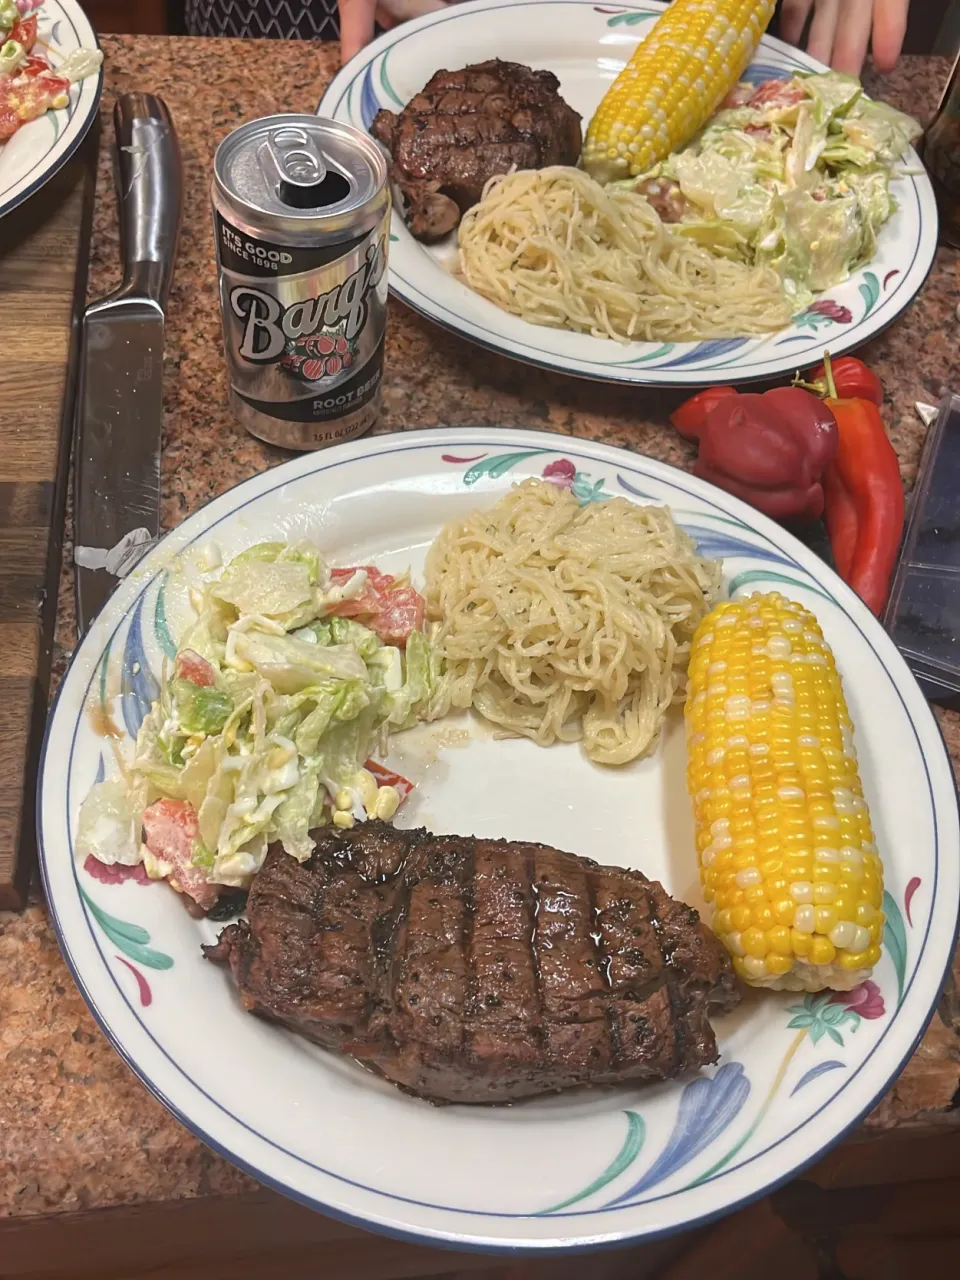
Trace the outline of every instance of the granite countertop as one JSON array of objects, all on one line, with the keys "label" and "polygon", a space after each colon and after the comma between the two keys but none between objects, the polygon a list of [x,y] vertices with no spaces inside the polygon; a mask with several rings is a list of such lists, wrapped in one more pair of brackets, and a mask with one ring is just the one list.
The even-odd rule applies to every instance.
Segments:
[{"label": "granite countertop", "polygon": [[[190,1135],[137,1081],[99,1032],[62,962],[45,909],[37,896],[22,915],[0,915],[0,1215],[30,1215],[249,1190],[254,1184]],[[229,487],[288,456],[249,437],[232,419],[226,401],[209,197],[213,148],[238,122],[280,111],[312,111],[337,66],[337,48],[318,44],[147,37],[105,36],[104,137],[112,140],[112,102],[119,92],[150,89],[166,99],[178,128],[184,164],[185,212],[179,262],[169,309],[162,517],[168,528]],[[665,413],[676,398],[631,388],[611,388],[537,371],[470,346],[392,302],[386,358],[384,410],[378,433],[445,425],[530,427],[591,438],[689,468],[692,453],[665,424]],[[887,390],[886,415],[908,485],[915,473],[925,432],[913,408],[916,400],[936,401],[944,384],[960,388],[960,328],[955,314],[960,297],[960,257],[942,249],[926,286],[909,311],[866,349]],[[960,1005],[952,982],[916,1054],[888,1095],[866,1120],[861,1135],[878,1134],[895,1127],[960,1125],[960,1111],[951,1109],[960,1081]],[[947,59],[907,58],[892,77],[872,83],[873,91],[922,118],[930,116],[949,69]],[[90,282],[90,296],[98,296],[118,282],[118,234],[107,150],[101,160]],[[74,642],[71,572],[66,571],[61,586],[58,640],[61,670]],[[960,714],[938,713],[954,764],[960,769]]]}]

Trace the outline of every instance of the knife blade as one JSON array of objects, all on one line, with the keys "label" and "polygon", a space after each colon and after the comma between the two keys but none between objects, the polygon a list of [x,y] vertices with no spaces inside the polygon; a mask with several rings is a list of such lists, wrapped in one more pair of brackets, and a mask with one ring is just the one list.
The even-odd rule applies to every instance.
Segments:
[{"label": "knife blade", "polygon": [[123,281],[113,293],[89,306],[84,314],[76,428],[77,434],[74,500],[77,609],[78,630],[83,634],[119,581],[160,537],[160,465],[162,441],[162,388],[166,305],[172,280],[181,217],[182,189],[179,147],[168,108],[158,97],[143,93],[121,95],[113,111],[117,146],[115,160],[123,269]]}]

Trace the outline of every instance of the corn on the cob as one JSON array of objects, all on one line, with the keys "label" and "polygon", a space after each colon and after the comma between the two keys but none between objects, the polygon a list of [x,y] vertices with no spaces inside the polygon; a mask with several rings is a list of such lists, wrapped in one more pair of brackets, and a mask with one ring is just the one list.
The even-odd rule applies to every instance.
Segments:
[{"label": "corn on the cob", "polygon": [[776,0],[673,0],[606,94],[589,125],[583,152],[584,168],[600,183],[645,173],[668,154],[686,144],[716,110],[749,63],[772,16]]},{"label": "corn on the cob", "polygon": [[859,776],[852,728],[834,658],[812,613],[775,593],[720,604],[701,623],[693,641],[687,695],[688,785],[694,802],[701,880],[713,928],[732,955],[736,970],[749,985],[792,990],[849,989],[864,979],[879,959],[884,926],[882,869]]}]

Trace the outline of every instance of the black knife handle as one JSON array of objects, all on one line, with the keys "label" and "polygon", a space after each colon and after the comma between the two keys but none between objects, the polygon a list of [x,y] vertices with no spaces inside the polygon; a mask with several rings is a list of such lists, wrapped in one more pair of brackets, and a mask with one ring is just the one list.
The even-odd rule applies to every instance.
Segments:
[{"label": "black knife handle", "polygon": [[115,104],[114,115],[117,148],[115,169],[118,189],[123,281],[113,298],[132,296],[149,299],[164,308],[172,281],[182,210],[182,183],[179,145],[170,114],[164,102],[152,94],[138,92],[121,95]]}]

